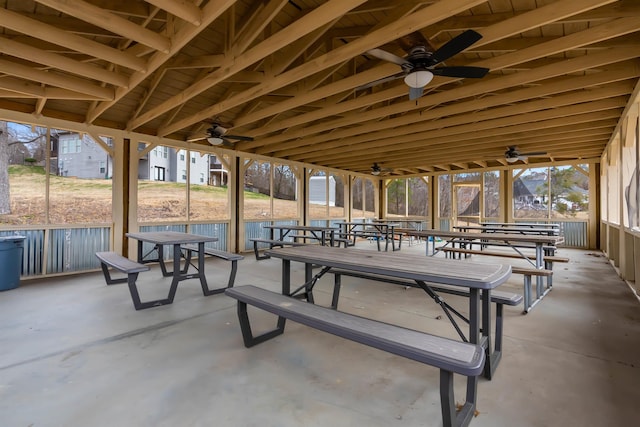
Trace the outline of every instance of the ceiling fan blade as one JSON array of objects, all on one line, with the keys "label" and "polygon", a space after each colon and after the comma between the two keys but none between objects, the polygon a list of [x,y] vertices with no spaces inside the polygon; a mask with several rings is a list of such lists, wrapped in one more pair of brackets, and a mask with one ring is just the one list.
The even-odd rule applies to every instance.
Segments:
[{"label": "ceiling fan blade", "polygon": [[224,135],[224,138],[239,140],[244,141],[253,141],[254,139],[253,137],[234,135]]},{"label": "ceiling fan blade", "polygon": [[405,76],[405,72],[401,72],[385,78],[379,79],[361,86],[360,86],[354,89],[356,90],[363,90],[377,85],[402,78]]},{"label": "ceiling fan blade", "polygon": [[414,100],[419,98],[422,96],[424,89],[423,87],[416,88],[410,87],[409,88],[409,98],[410,100]]},{"label": "ceiling fan blade", "polygon": [[199,136],[194,135],[194,136],[187,137],[186,142],[196,142],[201,140],[205,140],[207,137],[203,135],[197,135]]},{"label": "ceiling fan blade", "polygon": [[389,52],[385,51],[381,49],[373,48],[375,49],[368,50],[367,53],[377,58],[393,63],[397,64],[402,66],[409,63],[405,59],[398,56]]},{"label": "ceiling fan blade", "polygon": [[547,154],[547,152],[529,152],[525,153],[520,153],[521,156],[546,156]]},{"label": "ceiling fan blade", "polygon": [[441,67],[429,70],[435,75],[447,77],[472,78],[481,78],[485,76],[489,71],[489,69],[480,67],[456,66],[450,67]]},{"label": "ceiling fan blade", "polygon": [[417,46],[424,46],[427,50],[432,51],[434,50],[428,41],[421,32],[417,31],[406,35],[397,40],[398,45],[402,48],[405,52],[410,53],[413,48]]},{"label": "ceiling fan blade", "polygon": [[234,148],[235,146],[234,142],[231,141],[225,138],[221,138],[223,139],[223,146],[228,147]]},{"label": "ceiling fan blade", "polygon": [[482,38],[482,35],[473,30],[467,30],[451,40],[435,51],[432,57],[436,64],[446,60],[468,48]]}]

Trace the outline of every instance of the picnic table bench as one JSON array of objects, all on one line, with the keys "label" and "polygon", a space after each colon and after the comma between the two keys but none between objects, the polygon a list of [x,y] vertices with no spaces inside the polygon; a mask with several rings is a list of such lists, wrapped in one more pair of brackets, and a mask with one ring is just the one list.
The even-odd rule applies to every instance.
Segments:
[{"label": "picnic table bench", "polygon": [[[159,299],[145,302],[141,302],[136,283],[137,278],[140,272],[149,271],[150,267],[146,265],[133,261],[115,252],[109,251],[98,252],[94,255],[100,260],[101,266],[107,285],[123,283],[127,283],[135,309],[140,310],[146,308],[167,304],[167,299]],[[127,275],[127,278],[112,278],[109,268],[115,269]]]},{"label": "picnic table bench", "polygon": [[[244,259],[243,255],[228,252],[212,248],[205,247],[204,250],[205,255],[207,255],[231,262],[231,270],[227,285],[226,287],[214,289],[207,289],[205,293],[206,296],[224,292],[224,289],[233,287],[238,268],[237,263],[240,260]],[[189,268],[189,264],[197,268],[191,261],[192,257],[192,252],[198,252],[198,246],[188,244],[186,245],[181,245],[181,248],[186,251],[185,257],[187,261],[184,272]]]},{"label": "picnic table bench", "polygon": [[[523,296],[517,294],[501,291],[493,290],[490,297],[491,302],[496,304],[495,335],[493,350],[489,353],[494,365],[498,364],[502,354],[502,333],[504,322],[503,309],[503,305],[516,306],[523,302]],[[331,307],[337,309],[340,290],[342,285],[341,280],[341,276],[347,276],[370,280],[379,281],[407,287],[420,288],[415,281],[378,274],[366,273],[349,270],[335,269],[331,269],[329,272],[334,275],[334,288]],[[429,283],[429,288],[436,293],[443,293],[470,298],[470,291],[466,288]],[[483,293],[479,297],[483,299]]]},{"label": "picnic table bench", "polygon": [[[524,314],[530,312],[536,304],[542,300],[553,288],[553,264],[569,262],[569,258],[557,256],[544,255],[543,259],[544,263],[544,268],[528,268],[512,266],[512,274],[522,274],[524,277],[523,289],[524,297]],[[522,259],[521,254],[494,251],[480,250],[475,250],[460,248],[451,248],[445,247],[440,250],[447,253],[469,254]],[[532,277],[546,277],[546,286],[543,290],[543,285],[541,281],[536,281],[536,298],[532,299]]]},{"label": "picnic table bench", "polygon": [[[485,351],[481,345],[461,342],[398,326],[334,310],[330,308],[319,306],[251,285],[246,285],[225,290],[225,294],[237,300],[237,311],[244,344],[248,348],[284,333],[286,319],[374,348],[413,360],[440,369],[440,389],[441,409],[444,426],[468,426],[474,415],[477,397],[478,375],[484,371]],[[253,336],[247,309],[247,304],[279,316],[276,328],[259,336]],[[460,410],[456,412],[456,401],[454,395],[454,373],[467,377],[467,381],[465,401]]]}]

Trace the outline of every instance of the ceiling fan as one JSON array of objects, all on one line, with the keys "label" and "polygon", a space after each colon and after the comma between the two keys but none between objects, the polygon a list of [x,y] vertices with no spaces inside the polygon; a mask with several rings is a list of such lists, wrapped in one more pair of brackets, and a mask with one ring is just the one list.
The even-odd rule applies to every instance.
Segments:
[{"label": "ceiling fan", "polygon": [[519,160],[526,161],[529,156],[543,156],[548,154],[545,152],[536,152],[520,153],[517,146],[509,146],[505,154],[505,158],[508,163],[513,163]]},{"label": "ceiling fan", "polygon": [[233,135],[227,134],[228,129],[224,127],[217,123],[212,123],[210,128],[207,131],[207,136],[206,138],[209,144],[216,146],[221,145],[228,146],[232,147],[235,143],[230,140],[243,141],[252,141],[255,139],[247,136]]},{"label": "ceiling fan", "polygon": [[356,89],[365,89],[385,82],[403,78],[409,89],[409,99],[413,100],[422,96],[424,88],[432,79],[434,75],[447,77],[468,78],[482,78],[488,73],[489,69],[480,67],[462,66],[444,66],[433,68],[437,65],[466,49],[482,38],[482,35],[473,30],[466,31],[452,39],[441,47],[435,50],[421,32],[417,31],[400,38],[397,43],[408,54],[404,59],[392,53],[379,49],[372,49],[366,52],[375,57],[400,65],[402,71],[392,76],[374,81]]},{"label": "ceiling fan", "polygon": [[382,174],[387,174],[393,172],[393,169],[389,168],[383,168],[379,166],[376,162],[374,162],[371,168],[371,174],[375,176],[378,176]]}]

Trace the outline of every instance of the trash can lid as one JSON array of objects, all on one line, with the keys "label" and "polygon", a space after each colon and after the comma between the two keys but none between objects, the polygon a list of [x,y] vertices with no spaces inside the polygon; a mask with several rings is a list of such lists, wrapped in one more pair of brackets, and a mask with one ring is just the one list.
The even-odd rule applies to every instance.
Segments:
[{"label": "trash can lid", "polygon": [[13,236],[0,236],[0,242],[17,242],[26,239],[26,236],[23,236],[15,235]]}]

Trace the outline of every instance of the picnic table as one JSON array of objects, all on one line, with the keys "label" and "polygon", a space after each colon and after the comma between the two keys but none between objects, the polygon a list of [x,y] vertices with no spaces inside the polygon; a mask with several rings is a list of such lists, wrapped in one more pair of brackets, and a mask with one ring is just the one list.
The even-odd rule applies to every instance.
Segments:
[{"label": "picnic table", "polygon": [[[282,294],[287,295],[295,295],[301,291],[310,302],[314,302],[310,291],[319,278],[332,269],[346,270],[412,280],[440,305],[456,330],[464,341],[482,345],[487,355],[484,373],[490,379],[498,364],[501,356],[502,328],[496,328],[495,336],[496,348],[492,349],[491,306],[491,291],[506,281],[511,276],[511,266],[492,263],[480,264],[473,270],[463,263],[447,259],[427,258],[418,255],[389,252],[375,252],[359,249],[332,248],[320,246],[301,246],[292,248],[278,248],[267,251],[270,257],[282,259]],[[451,314],[452,309],[455,315],[460,316],[444,299],[431,288],[430,283],[434,283],[465,288],[469,290],[469,319],[463,318],[470,325],[466,337]],[[291,287],[291,261],[305,263],[305,283],[292,292]],[[311,277],[312,266],[325,266],[319,273]]]},{"label": "picnic table", "polygon": [[[137,240],[137,263],[142,264],[157,262],[164,277],[172,277],[168,298],[155,301],[140,303],[136,290],[132,288],[134,303],[137,299],[138,306],[145,308],[172,303],[180,281],[197,278],[200,282],[204,295],[212,293],[207,284],[204,265],[205,257],[205,242],[218,242],[218,237],[210,236],[205,236],[173,231],[155,231],[151,232],[138,232],[126,233],[127,237]],[[197,245],[198,252],[197,271],[193,273],[188,273],[190,262],[186,260],[184,268],[181,267],[182,245]],[[170,272],[165,264],[164,246],[171,246],[173,250],[173,268]],[[146,254],[144,251],[144,242],[154,245]]]},{"label": "picnic table", "polygon": [[395,236],[399,235],[395,230],[402,225],[397,222],[376,221],[372,222],[342,222],[336,224],[340,227],[339,236],[351,240],[351,246],[355,245],[357,237],[372,238],[376,240],[378,251],[381,251],[380,241],[384,238],[385,244],[385,251],[388,251],[390,241],[393,252],[401,249],[402,239],[401,234],[397,248],[395,244]]},{"label": "picnic table", "polygon": [[334,241],[336,228],[325,226],[312,226],[298,225],[277,224],[273,225],[264,225],[263,228],[270,230],[270,240],[286,241],[287,237],[293,239],[293,241],[300,240],[311,240],[316,241],[321,245],[327,245],[334,246]]},{"label": "picnic table", "polygon": [[551,227],[544,227],[522,226],[515,224],[509,226],[503,225],[493,225],[490,224],[486,225],[464,225],[452,226],[453,230],[465,232],[477,231],[489,233],[523,234],[528,235],[559,235],[559,228]]},{"label": "picnic table", "polygon": [[[555,235],[538,235],[474,232],[449,231],[437,230],[404,230],[408,234],[424,238],[428,240],[426,246],[426,254],[431,257],[440,252],[446,252],[462,254],[483,254],[482,250],[473,250],[469,248],[476,242],[482,248],[493,245],[511,248],[516,254],[509,253],[501,254],[493,252],[484,254],[489,255],[510,257],[523,259],[537,270],[543,270],[548,266],[552,269],[556,245],[562,241],[562,237]],[[543,285],[543,275],[536,275],[536,287],[539,291]],[[444,245],[436,248],[436,237],[440,237],[445,241]],[[523,250],[531,247],[535,252],[533,256],[528,254]],[[547,279],[547,289],[551,287],[553,278],[549,275]],[[460,248],[455,248],[456,243]]]}]

